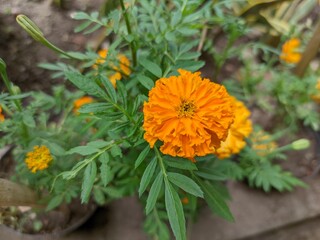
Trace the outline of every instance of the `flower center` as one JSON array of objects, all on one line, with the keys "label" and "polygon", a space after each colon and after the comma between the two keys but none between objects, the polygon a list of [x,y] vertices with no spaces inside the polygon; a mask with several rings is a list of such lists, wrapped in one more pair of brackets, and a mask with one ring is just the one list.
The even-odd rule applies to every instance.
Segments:
[{"label": "flower center", "polygon": [[194,113],[196,109],[196,107],[193,102],[189,102],[185,100],[182,100],[182,101],[179,107],[178,108],[178,116],[181,117],[189,117],[193,116]]}]

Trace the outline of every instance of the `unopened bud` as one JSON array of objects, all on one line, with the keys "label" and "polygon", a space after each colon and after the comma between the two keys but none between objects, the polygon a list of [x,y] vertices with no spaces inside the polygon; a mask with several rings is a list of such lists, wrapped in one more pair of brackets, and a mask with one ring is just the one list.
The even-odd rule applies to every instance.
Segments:
[{"label": "unopened bud", "polygon": [[44,36],[42,32],[35,23],[30,20],[27,16],[23,15],[18,15],[16,18],[16,20],[21,27],[25,30],[26,30],[28,34],[29,34],[37,41],[41,42],[46,39],[44,37]]},{"label": "unopened bud", "polygon": [[291,145],[292,149],[297,150],[302,150],[308,148],[310,145],[310,141],[307,139],[300,139],[298,140],[297,140],[291,143]]}]

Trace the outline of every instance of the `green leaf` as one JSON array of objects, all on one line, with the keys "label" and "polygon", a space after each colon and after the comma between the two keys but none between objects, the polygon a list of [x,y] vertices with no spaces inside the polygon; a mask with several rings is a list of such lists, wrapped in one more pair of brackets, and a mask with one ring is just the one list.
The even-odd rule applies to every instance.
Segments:
[{"label": "green leaf", "polygon": [[101,163],[100,170],[100,174],[102,182],[104,186],[104,187],[108,185],[113,178],[113,174],[109,165],[110,158],[108,153],[106,152],[105,152],[100,155],[99,159]]},{"label": "green leaf", "polygon": [[104,194],[102,190],[96,187],[93,189],[93,193],[94,199],[97,203],[101,205],[105,204],[106,200]]},{"label": "green leaf", "polygon": [[156,203],[157,199],[162,187],[163,183],[163,176],[162,172],[159,172],[159,173],[152,185],[147,199],[146,206],[146,214],[148,215],[154,207]]},{"label": "green leaf", "polygon": [[145,148],[139,155],[135,162],[135,168],[137,168],[142,162],[146,157],[148,154],[150,150],[150,148],[149,143]]},{"label": "green leaf", "polygon": [[91,25],[93,23],[90,21],[86,21],[76,27],[74,30],[75,33],[78,33],[82,31]]},{"label": "green leaf", "polygon": [[24,112],[22,117],[24,118],[22,119],[24,124],[31,128],[35,128],[36,124],[36,123],[32,115],[29,111],[25,111],[27,112]]},{"label": "green leaf", "polygon": [[73,58],[80,60],[87,60],[88,58],[88,56],[82,53],[78,52],[67,52],[68,54],[69,55]]},{"label": "green leaf", "polygon": [[90,103],[88,104],[82,105],[80,109],[78,111],[81,113],[97,113],[104,112],[108,111],[108,110],[113,108],[113,105],[112,105],[108,103]]},{"label": "green leaf", "polygon": [[174,157],[168,156],[164,156],[163,159],[165,160],[165,164],[169,166],[170,167],[176,168],[184,170],[197,170],[197,166],[192,162],[191,161],[184,158]]},{"label": "green leaf", "polygon": [[87,146],[98,148],[102,148],[107,146],[110,145],[110,142],[108,142],[101,140],[96,140],[94,141],[89,142],[88,141]]},{"label": "green leaf", "polygon": [[83,156],[91,155],[92,154],[101,151],[97,148],[92,146],[79,146],[75,147],[67,151],[66,154],[70,154],[77,153]]},{"label": "green leaf", "polygon": [[187,192],[195,196],[203,198],[203,193],[200,187],[190,178],[182,174],[169,172],[168,174],[168,178],[170,182],[171,182],[186,192]]},{"label": "green leaf", "polygon": [[117,156],[122,157],[122,152],[121,148],[117,145],[114,145],[111,149],[111,154],[114,158],[115,157]]},{"label": "green leaf", "polygon": [[97,173],[97,167],[95,162],[91,162],[91,163],[87,165],[86,170],[85,168],[84,176],[82,184],[81,193],[81,202],[83,203],[87,203],[89,200],[90,195]]},{"label": "green leaf", "polygon": [[65,71],[65,75],[68,80],[70,81],[81,90],[89,94],[89,95],[98,96],[104,98],[108,97],[107,96],[105,92],[101,88],[94,80],[84,76],[81,74],[77,72],[69,71]]},{"label": "green leaf", "polygon": [[48,211],[52,210],[61,204],[63,200],[63,195],[61,194],[59,195],[57,195],[52,198],[49,202],[46,208],[46,211]]},{"label": "green leaf", "polygon": [[55,143],[51,142],[46,142],[45,144],[47,145],[50,150],[51,153],[56,156],[64,156],[66,152],[64,148],[63,148],[59,145]]},{"label": "green leaf", "polygon": [[182,17],[182,13],[179,8],[177,11],[172,14],[171,23],[171,25],[172,27],[178,24],[180,21]]},{"label": "green leaf", "polygon": [[113,86],[110,80],[106,77],[102,75],[101,74],[101,79],[104,86],[109,96],[113,102],[114,103],[118,102],[117,101],[117,94],[114,87]]},{"label": "green leaf", "polygon": [[177,240],[185,240],[186,238],[186,234],[185,219],[182,204],[178,194],[175,190],[171,185],[168,180],[165,180],[165,203],[169,221],[174,234]]},{"label": "green leaf", "polygon": [[154,81],[148,77],[143,75],[138,75],[137,78],[140,83],[146,88],[149,90],[153,88],[154,86]]},{"label": "green leaf", "polygon": [[162,71],[160,67],[156,64],[145,58],[141,58],[143,59],[139,59],[141,60],[139,61],[142,66],[154,75],[159,78],[163,77],[162,76]]},{"label": "green leaf", "polygon": [[197,182],[200,186],[204,193],[204,197],[211,210],[218,215],[229,221],[234,221],[233,215],[232,214],[224,199],[219,191],[214,186],[207,183],[198,178],[199,177],[194,176]]},{"label": "green leaf", "polygon": [[223,181],[228,179],[228,175],[227,177],[223,172],[215,170],[216,169],[204,168],[199,168],[199,171],[196,171],[195,174],[201,177],[209,180],[218,181]]},{"label": "green leaf", "polygon": [[121,99],[124,109],[127,109],[127,91],[124,85],[124,84],[120,81],[117,82],[117,87],[119,95],[121,98]]},{"label": "green leaf", "polygon": [[77,20],[81,20],[90,19],[90,17],[87,13],[83,12],[76,12],[76,13],[72,15],[72,18]]},{"label": "green leaf", "polygon": [[139,188],[139,196],[141,196],[146,189],[150,182],[154,174],[157,164],[157,162],[155,158],[153,158],[150,162],[146,169],[145,170],[143,176],[142,176]]}]

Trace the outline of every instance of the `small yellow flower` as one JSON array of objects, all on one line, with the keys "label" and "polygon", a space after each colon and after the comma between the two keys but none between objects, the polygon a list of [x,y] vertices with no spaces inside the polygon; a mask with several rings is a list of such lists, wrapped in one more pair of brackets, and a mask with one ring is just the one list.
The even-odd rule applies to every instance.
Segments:
[{"label": "small yellow flower", "polygon": [[45,146],[34,146],[34,147],[33,151],[27,153],[27,158],[26,156],[25,163],[26,163],[28,168],[30,169],[32,173],[34,173],[39,170],[43,170],[47,168],[48,168],[49,164],[52,160],[53,159],[50,153],[50,150]]},{"label": "small yellow flower", "polygon": [[252,149],[254,149],[259,156],[265,156],[272,152],[278,147],[275,141],[272,140],[271,136],[264,131],[262,130],[260,130],[260,131],[252,133],[250,138],[252,143]]},{"label": "small yellow flower", "polygon": [[249,136],[252,131],[252,123],[250,119],[250,112],[244,104],[244,103],[240,101],[233,97],[232,98],[234,103],[235,113],[235,117],[234,121],[229,130],[229,132],[226,140],[221,143],[221,147],[216,151],[217,157],[221,159],[229,157],[233,154],[237,154],[245,147],[246,143],[245,138]]},{"label": "small yellow flower", "polygon": [[82,106],[89,103],[91,103],[95,100],[91,97],[87,96],[84,96],[80,98],[76,100],[75,100],[73,104],[74,106],[73,112],[77,114],[78,114],[78,111],[80,108]]},{"label": "small yellow flower", "polygon": [[[119,67],[115,66],[114,64],[110,64],[110,66],[115,72],[115,73],[109,76],[109,78],[113,86],[116,87],[116,81],[121,80],[123,76],[123,75],[128,76],[131,74],[130,61],[125,55],[121,54],[120,53],[117,57],[119,61]],[[98,51],[99,58],[96,60],[96,64],[92,66],[96,69],[97,68],[99,64],[103,64],[106,60],[107,59],[108,51],[107,49],[102,49]]]},{"label": "small yellow flower", "polygon": [[301,54],[299,51],[300,44],[301,44],[299,39],[295,38],[292,38],[284,43],[282,47],[282,52],[280,56],[280,59],[290,64],[294,64],[298,63],[301,59]]},{"label": "small yellow flower", "polygon": [[208,79],[201,79],[200,72],[192,73],[186,70],[178,69],[179,75],[166,78],[162,78],[157,81],[154,88],[150,90],[148,102],[145,102],[143,107],[144,117],[143,129],[145,130],[144,139],[153,147],[156,141],[160,140],[163,144],[160,149],[162,153],[174,156],[184,157],[194,161],[194,157],[215,153],[216,149],[220,147],[221,141],[225,140],[230,126],[234,119],[234,111],[231,98],[227,92],[224,86],[212,82]]},{"label": "small yellow flower", "polygon": [[5,119],[5,117],[2,113],[2,108],[0,105],[0,122],[3,122]]}]

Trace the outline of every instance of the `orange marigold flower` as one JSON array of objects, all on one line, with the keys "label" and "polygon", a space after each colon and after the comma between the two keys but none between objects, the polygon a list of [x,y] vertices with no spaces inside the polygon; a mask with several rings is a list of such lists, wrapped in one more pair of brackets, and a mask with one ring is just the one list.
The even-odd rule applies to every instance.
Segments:
[{"label": "orange marigold flower", "polygon": [[52,160],[53,159],[50,153],[50,150],[45,146],[34,146],[33,151],[27,153],[27,158],[26,156],[25,163],[26,163],[28,168],[30,169],[32,173],[34,173],[39,170],[43,170],[47,168],[48,168],[49,164]]},{"label": "orange marigold flower", "polygon": [[[119,61],[119,67],[115,66],[114,64],[110,64],[110,67],[116,72],[108,77],[115,88],[116,86],[116,81],[121,80],[123,76],[123,75],[127,76],[131,74],[130,61],[125,55],[121,54],[120,53],[117,57]],[[92,66],[96,69],[99,64],[103,64],[106,60],[107,58],[108,50],[106,49],[102,49],[98,51],[99,58],[96,60],[96,64]]]},{"label": "orange marigold flower", "polygon": [[162,78],[157,81],[154,88],[149,91],[149,101],[144,103],[144,122],[143,127],[145,131],[144,138],[153,147],[156,141],[159,140],[164,142],[160,149],[162,153],[174,156],[184,157],[194,161],[194,156],[204,156],[208,154],[214,153],[216,149],[220,147],[220,143],[226,139],[228,130],[234,118],[234,111],[232,105],[232,100],[224,86],[212,82],[208,79],[201,79],[200,72],[192,73],[185,70],[179,69],[180,76],[173,76],[166,78]]},{"label": "orange marigold flower", "polygon": [[0,105],[0,122],[3,122],[5,119],[5,117],[2,113],[2,108]]},{"label": "orange marigold flower", "polygon": [[250,119],[250,112],[244,104],[244,103],[240,101],[233,97],[232,97],[234,105],[235,113],[235,117],[234,121],[229,130],[228,136],[227,136],[226,140],[221,143],[221,147],[217,150],[216,155],[217,153],[218,158],[222,159],[238,153],[245,147],[246,143],[245,138],[249,136],[252,131],[252,123]]},{"label": "orange marigold flower", "polygon": [[300,46],[300,40],[296,38],[292,38],[284,43],[282,47],[282,51],[280,57],[280,59],[290,64],[295,64],[299,62],[301,58],[301,55],[298,49]]},{"label": "orange marigold flower", "polygon": [[74,106],[73,112],[76,113],[78,113],[78,111],[80,108],[82,106],[89,103],[91,103],[95,100],[91,97],[87,96],[84,96],[80,98],[76,100],[75,100],[73,104]]},{"label": "orange marigold flower", "polygon": [[250,137],[252,144],[252,149],[254,149],[259,156],[265,156],[272,152],[278,147],[275,141],[272,140],[271,136],[264,131],[262,130],[253,133]]}]

